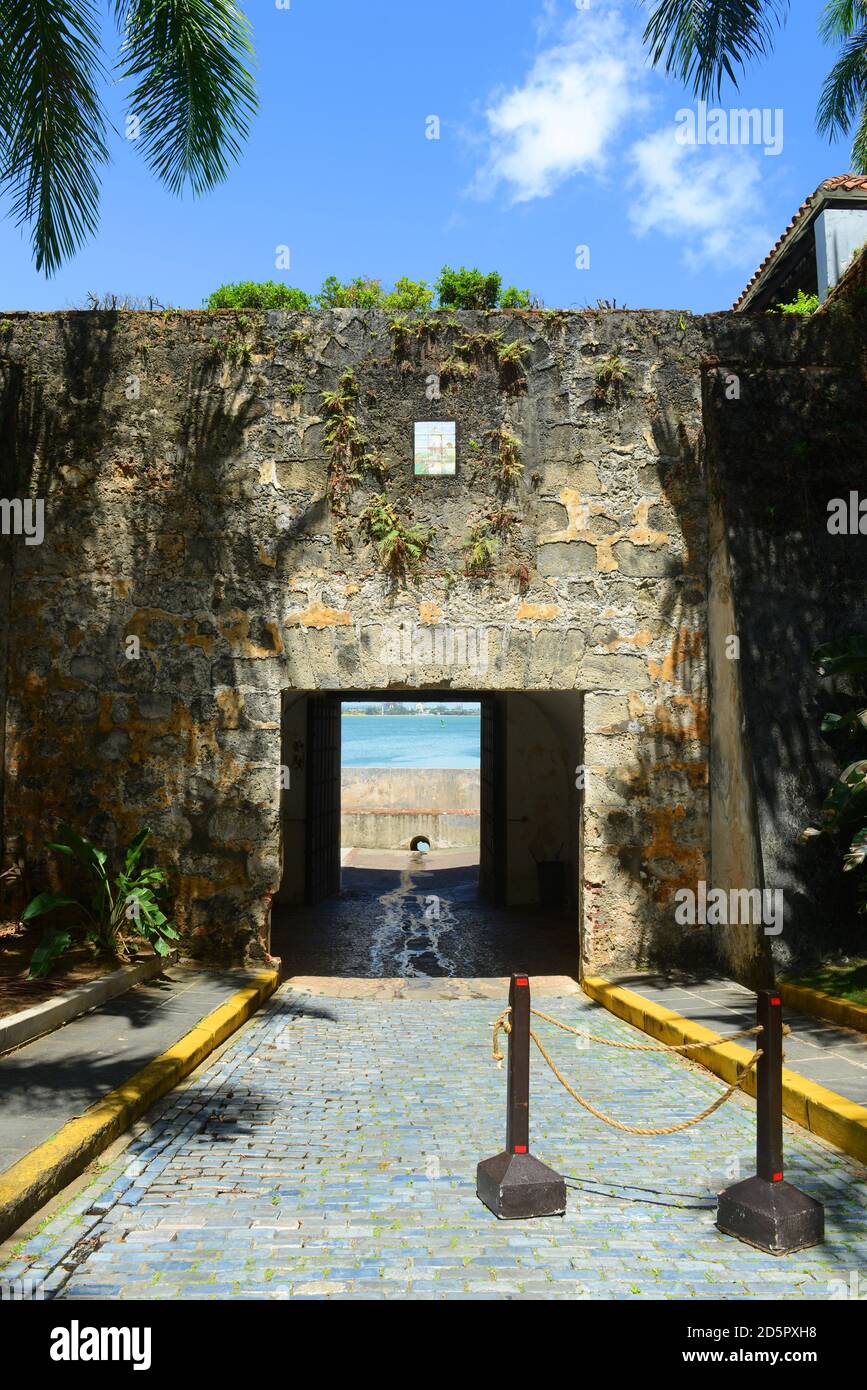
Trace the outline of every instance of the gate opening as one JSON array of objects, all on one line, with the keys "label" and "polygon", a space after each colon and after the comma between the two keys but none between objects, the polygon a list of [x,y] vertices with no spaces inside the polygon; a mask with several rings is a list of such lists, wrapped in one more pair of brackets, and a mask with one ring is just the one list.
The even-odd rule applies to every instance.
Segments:
[{"label": "gate opening", "polygon": [[282,883],[273,907],[271,950],[283,959],[284,974],[366,977],[500,976],[519,966],[538,974],[578,975],[578,911],[580,794],[574,773],[581,755],[580,698],[577,692],[400,691],[380,692],[288,692],[284,698],[281,757],[290,774],[281,809]]}]

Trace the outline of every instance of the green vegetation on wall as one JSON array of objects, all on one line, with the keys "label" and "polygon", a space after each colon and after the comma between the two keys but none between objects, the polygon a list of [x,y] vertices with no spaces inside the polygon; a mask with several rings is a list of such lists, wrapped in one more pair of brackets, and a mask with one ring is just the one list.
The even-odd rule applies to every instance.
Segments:
[{"label": "green vegetation on wall", "polygon": [[379,308],[397,314],[421,314],[434,307],[435,291],[440,309],[519,309],[537,306],[529,290],[520,290],[514,286],[503,289],[501,276],[496,272],[483,273],[477,269],[455,269],[445,266],[433,288],[424,280],[414,281],[404,277],[397,278],[391,291],[385,290],[380,279],[358,276],[344,283],[334,275],[326,277],[318,294],[312,295],[301,289],[272,281],[227,283],[209,295],[204,305],[210,309],[283,309],[320,312],[335,308],[356,307],[360,309]]}]

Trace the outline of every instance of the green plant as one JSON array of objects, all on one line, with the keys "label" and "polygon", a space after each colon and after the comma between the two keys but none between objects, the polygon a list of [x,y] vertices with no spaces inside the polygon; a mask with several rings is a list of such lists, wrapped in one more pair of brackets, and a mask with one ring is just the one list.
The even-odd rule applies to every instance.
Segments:
[{"label": "green plant", "polygon": [[520,441],[503,428],[496,428],[486,432],[486,436],[492,440],[493,448],[493,465],[503,486],[507,488],[514,484],[524,471],[524,467],[520,457]]},{"label": "green plant", "polygon": [[501,276],[496,272],[484,274],[477,269],[467,269],[461,265],[459,271],[445,265],[436,282],[440,307],[460,309],[491,309],[498,306],[502,282]]},{"label": "green plant", "polygon": [[803,289],[799,289],[794,300],[787,303],[781,303],[777,305],[775,310],[768,311],[792,315],[809,316],[817,310],[820,302],[817,294],[807,294]]},{"label": "green plant", "polygon": [[395,312],[422,313],[433,306],[434,292],[425,280],[413,281],[404,276],[395,280],[394,289],[383,297],[383,307],[387,310]]},{"label": "green plant", "polygon": [[294,397],[297,397],[304,393],[304,381],[295,381],[288,384],[287,389],[288,394]]},{"label": "green plant", "polygon": [[327,276],[316,298],[317,307],[322,310],[346,307],[357,307],[363,309],[382,307],[384,296],[380,280],[364,276],[358,276],[345,283],[341,282],[337,276]]},{"label": "green plant", "polygon": [[524,360],[531,352],[530,345],[520,340],[498,343],[496,350],[501,373],[501,384],[504,390],[513,393],[526,390],[527,380],[523,365]]},{"label": "green plant", "polygon": [[[141,868],[139,861],[150,831],[144,826],[129,844],[118,872],[112,878],[106,852],[99,849],[64,823],[59,826],[58,841],[50,843],[48,847],[76,861],[92,881],[93,891],[88,902],[60,893],[45,892],[31,900],[22,914],[22,923],[60,908],[73,907],[85,916],[85,937],[98,951],[123,959],[129,959],[129,939],[136,936],[148,942],[159,956],[169,955],[171,941],[178,940],[178,932],[162,911],[159,902],[165,891],[166,874],[159,868]],[[45,975],[71,942],[71,930],[50,928],[34,953],[30,969],[31,979]]]},{"label": "green plant", "polygon": [[301,289],[268,279],[264,282],[254,282],[250,281],[225,284],[209,295],[204,306],[211,310],[222,309],[253,309],[257,310],[280,309],[303,311],[311,309],[312,301],[311,296]]},{"label": "green plant", "polygon": [[362,534],[376,546],[384,571],[394,579],[404,578],[419,567],[429,549],[432,538],[432,530],[412,525],[402,519],[386,495],[381,493],[375,495],[366,506],[359,519]]},{"label": "green plant", "polygon": [[344,514],[353,483],[360,481],[362,469],[366,459],[366,443],[359,430],[355,407],[358,396],[358,387],[353,370],[348,367],[342,374],[336,389],[322,392],[322,402],[328,418],[324,430],[324,442],[329,454],[329,468],[328,491],[331,510],[339,514]]},{"label": "green plant", "polygon": [[532,307],[532,296],[529,290],[521,290],[514,286],[509,286],[502,292],[499,302],[500,307],[506,309],[522,309]]},{"label": "green plant", "polygon": [[594,376],[595,382],[594,394],[598,400],[606,400],[613,388],[615,396],[619,395],[628,375],[628,368],[619,356],[613,355],[603,359],[597,366]]},{"label": "green plant", "polygon": [[461,548],[465,556],[464,567],[466,575],[472,576],[490,572],[498,550],[498,541],[492,530],[488,518],[469,523],[467,537]]},{"label": "green plant", "polygon": [[512,341],[498,343],[496,349],[498,360],[501,366],[519,366],[531,351],[530,345],[517,339]]},{"label": "green plant", "polygon": [[867,776],[867,692],[863,678],[867,675],[867,636],[858,635],[834,640],[819,647],[810,659],[821,676],[854,676],[860,691],[855,704],[844,713],[826,712],[821,724],[822,734],[845,743],[849,753],[856,752],[860,755],[846,766],[833,783],[823,804],[820,827],[810,827],[802,834],[805,839],[825,832],[844,847],[843,871],[859,873],[858,894],[860,912],[867,912]]}]

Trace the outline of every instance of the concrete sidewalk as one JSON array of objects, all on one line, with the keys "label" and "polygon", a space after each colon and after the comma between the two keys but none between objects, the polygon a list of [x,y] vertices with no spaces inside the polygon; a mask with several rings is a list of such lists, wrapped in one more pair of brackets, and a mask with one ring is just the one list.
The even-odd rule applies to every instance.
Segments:
[{"label": "concrete sidewalk", "polygon": [[251,973],[241,970],[202,970],[196,966],[171,966],[161,975],[137,986],[69,1024],[0,1058],[0,1171],[5,1170],[164,1051],[251,980]]},{"label": "concrete sidewalk", "polygon": [[[798,1074],[862,1106],[867,1106],[867,1035],[836,1026],[786,1007],[783,1018],[793,1031],[785,1041],[785,1065]],[[684,977],[634,973],[611,981],[710,1029],[726,1034],[755,1024],[755,993],[724,977],[707,977],[699,981]]]}]

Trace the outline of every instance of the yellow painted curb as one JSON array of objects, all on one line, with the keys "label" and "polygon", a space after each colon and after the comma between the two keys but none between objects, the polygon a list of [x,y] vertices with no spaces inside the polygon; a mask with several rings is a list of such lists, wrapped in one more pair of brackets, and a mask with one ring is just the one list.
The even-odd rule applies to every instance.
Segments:
[{"label": "yellow painted curb", "polygon": [[[698,1061],[728,1084],[736,1080],[753,1052],[737,1043],[714,1043],[717,1034],[705,1027],[635,993],[599,977],[585,977],[581,983],[585,993],[612,1013],[664,1043],[708,1042],[707,1046],[690,1051],[689,1058]],[[867,1163],[867,1109],[805,1078],[788,1068],[783,1068],[783,1109],[786,1116],[863,1163]],[[751,1073],[741,1089],[755,1097],[755,1075]]]},{"label": "yellow painted curb", "polygon": [[867,1033],[867,1007],[837,997],[811,988],[790,983],[782,983],[779,987],[780,994],[785,1005],[853,1030]]},{"label": "yellow painted curb", "polygon": [[0,1174],[0,1241],[5,1238],[84,1170],[86,1166],[143,1113],[198,1066],[212,1052],[238,1029],[275,990],[281,980],[278,971],[267,970],[256,973],[251,983],[235,993],[226,1002],[204,1018],[180,1040],[83,1113],[68,1122],[52,1138],[41,1144]]}]

